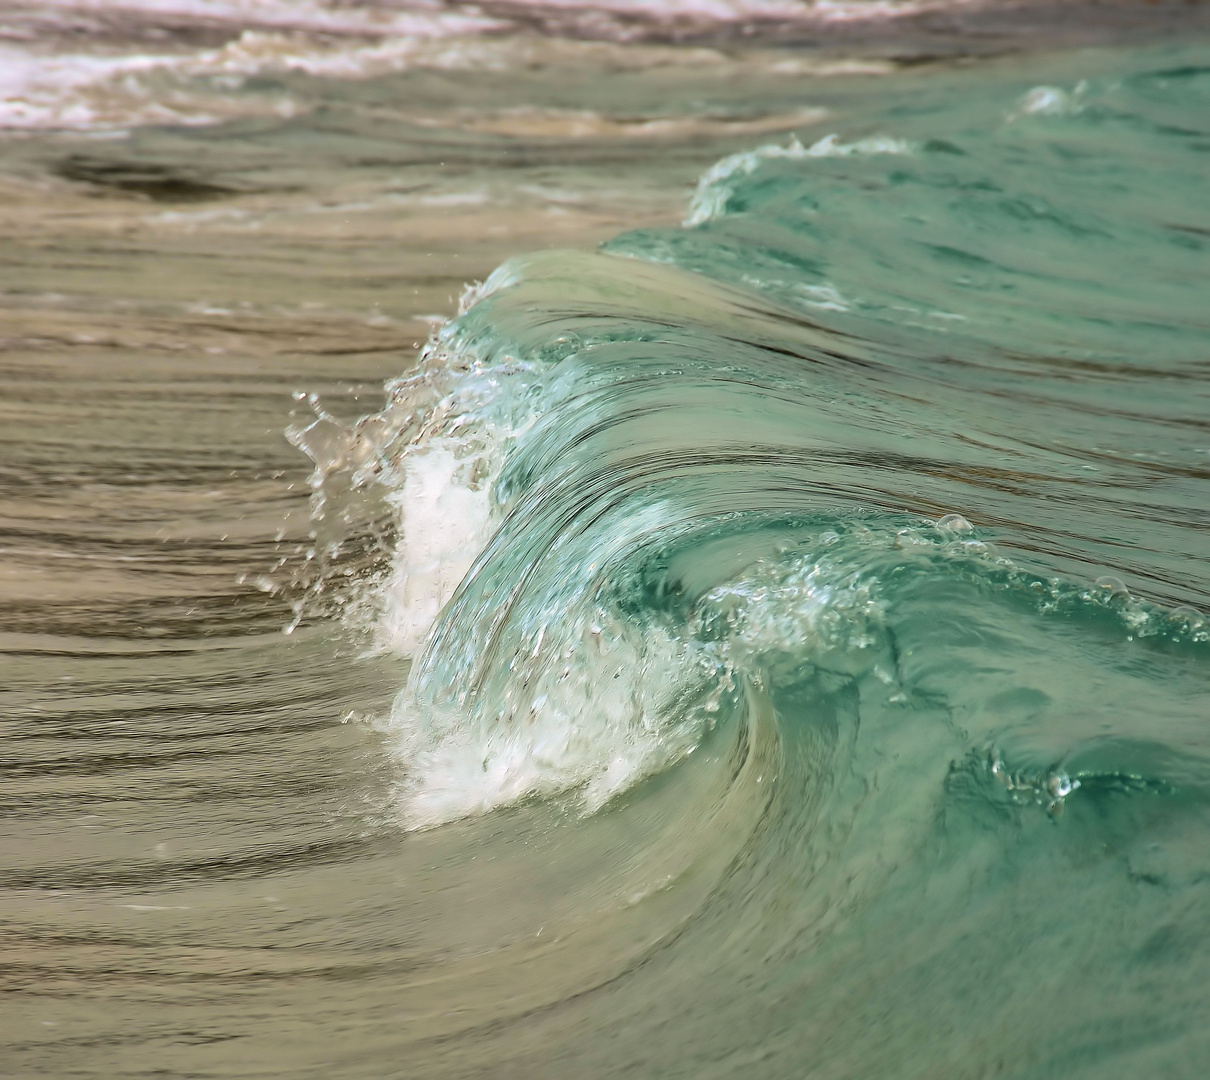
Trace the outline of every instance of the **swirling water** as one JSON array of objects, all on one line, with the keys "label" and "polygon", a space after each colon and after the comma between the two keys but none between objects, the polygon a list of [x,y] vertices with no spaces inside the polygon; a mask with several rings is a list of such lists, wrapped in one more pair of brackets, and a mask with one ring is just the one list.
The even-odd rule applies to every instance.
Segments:
[{"label": "swirling water", "polygon": [[683,228],[629,232],[593,255],[549,253],[506,263],[432,341],[416,372],[390,385],[388,406],[346,435],[338,460],[357,485],[384,483],[403,523],[394,566],[378,592],[387,643],[416,659],[388,724],[404,764],[400,811],[409,826],[431,825],[527,798],[560,796],[581,814],[637,812],[652,780],[702,754],[679,796],[679,829],[738,813],[743,839],[712,837],[726,863],[692,918],[635,984],[654,979],[670,1009],[622,1009],[638,1043],[675,1030],[677,1069],[730,1068],[751,1054],[767,1075],[828,1068],[829,1055],[876,1031],[861,1068],[912,1074],[932,1057],[917,1035],[938,1024],[976,1067],[1018,1076],[1131,1068],[1185,1074],[1204,1050],[1207,839],[1207,517],[1207,110],[1210,70],[1187,55],[1116,70],[1072,86],[928,97],[887,113],[884,134],[770,145],[722,160],[701,179]]},{"label": "swirling water", "polygon": [[[123,361],[91,359],[108,382],[39,414],[10,474],[41,479],[39,540],[78,572],[70,602],[28,584],[4,640],[14,664],[5,762],[14,851],[3,896],[14,1008],[5,1046],[16,1075],[1198,1076],[1207,1057],[1210,735],[1207,731],[1207,274],[1210,63],[1188,43],[886,76],[875,92],[840,92],[796,139],[715,132],[681,225],[627,230],[596,251],[552,250],[504,262],[401,375],[398,354],[424,308],[379,311],[373,231],[334,257],[309,236],[318,296],[341,287],[347,308],[285,308],[259,273],[239,277],[240,306],[93,307],[118,348],[150,350],[177,334],[211,364],[185,384],[163,360],[137,455],[123,450]],[[312,458],[310,538],[279,479],[302,479],[295,455],[244,429],[275,429],[281,373],[227,357],[243,334],[311,380],[288,437]],[[274,237],[274,208],[247,203],[234,213],[268,231],[277,272],[307,282],[298,231]],[[219,584],[276,560],[273,533],[289,508],[285,555],[258,591]],[[385,407],[362,416],[342,398],[395,367]],[[461,133],[441,148],[471,171],[503,150]],[[54,532],[78,486],[89,524],[75,539]],[[92,431],[92,458],[72,459],[62,418]],[[333,285],[356,258],[372,263],[365,279]],[[411,276],[430,311],[442,283]],[[266,257],[237,232],[234,259]],[[353,352],[359,385],[333,366]]]}]

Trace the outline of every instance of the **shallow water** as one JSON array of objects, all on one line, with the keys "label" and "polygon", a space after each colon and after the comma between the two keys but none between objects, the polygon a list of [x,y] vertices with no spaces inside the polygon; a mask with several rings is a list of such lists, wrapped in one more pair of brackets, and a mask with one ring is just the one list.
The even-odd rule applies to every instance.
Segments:
[{"label": "shallow water", "polygon": [[[813,54],[768,40],[752,48],[466,34],[461,24],[430,49],[358,39],[354,74],[283,62],[283,40],[169,37],[191,64],[41,104],[82,124],[18,124],[3,141],[3,433],[3,924],[6,1075],[1198,1076],[1207,1054],[1207,607],[1207,240],[1208,52],[1195,38],[909,65],[872,32],[864,49]],[[234,42],[263,52],[242,82],[220,82]],[[166,101],[189,123],[149,127],[139,111]],[[309,55],[350,49],[308,37]],[[197,50],[228,50],[199,74]]]}]

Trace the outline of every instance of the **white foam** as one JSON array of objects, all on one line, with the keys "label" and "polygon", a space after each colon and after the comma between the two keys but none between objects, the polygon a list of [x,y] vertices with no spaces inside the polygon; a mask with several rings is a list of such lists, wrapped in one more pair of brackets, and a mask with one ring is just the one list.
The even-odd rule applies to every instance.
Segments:
[{"label": "white foam", "polygon": [[876,645],[884,613],[874,582],[856,570],[820,556],[756,563],[736,581],[714,589],[703,598],[695,617],[695,632],[723,623],[730,660],[741,667],[753,660],[780,652],[819,654],[828,650],[863,651]]},{"label": "white foam", "polygon": [[[424,708],[410,691],[400,695],[387,726],[408,772],[400,793],[404,820],[409,827],[426,827],[504,806],[525,798],[574,792],[582,812],[593,813],[623,791],[691,754],[727,704],[737,703],[741,679],[758,679],[762,663],[785,654],[828,658],[830,666],[872,672],[887,683],[895,681],[882,632],[883,611],[874,582],[853,569],[819,557],[756,563],[733,582],[710,591],[683,624],[639,624],[602,606],[573,600],[562,613],[547,612],[512,658],[505,687],[485,715],[466,707]],[[649,507],[642,514],[666,514],[669,508]]]},{"label": "white foam", "polygon": [[400,537],[391,574],[385,589],[380,644],[407,657],[418,654],[434,622],[491,536],[496,524],[488,485],[481,476],[476,484],[476,473],[483,460],[482,454],[461,460],[454,445],[436,445],[410,456],[402,488],[387,497],[399,514]]},{"label": "white foam", "polygon": [[[537,378],[530,366],[508,358],[488,366],[456,343],[456,326],[437,326],[415,371],[388,384],[388,406],[348,427],[337,420],[312,396],[315,419],[289,427],[286,437],[314,461],[312,517],[338,535],[330,542],[337,551],[343,541],[343,502],[370,483],[386,488],[385,503],[395,513],[398,538],[389,573],[348,609],[360,620],[368,610],[375,620],[375,647],[410,658],[419,654],[436,619],[492,536],[501,516],[491,494],[510,441],[532,423],[539,405],[527,391]],[[462,309],[512,282],[515,271],[507,262],[482,284],[467,288]]]},{"label": "white foam", "polygon": [[719,693],[733,686],[703,650],[660,629],[637,630],[598,610],[546,624],[535,636],[533,650],[514,659],[515,670],[496,711],[485,717],[474,717],[461,710],[426,710],[406,691],[397,702],[389,724],[408,772],[402,790],[403,819],[411,827],[425,827],[505,806],[527,797],[577,791],[582,809],[591,813],[637,782],[693,752],[718,708],[718,698],[701,693],[713,680]]},{"label": "white foam", "polygon": [[580,0],[542,0],[531,7],[561,10],[589,10],[636,17],[644,17],[660,21],[689,18],[702,21],[731,22],[755,18],[778,19],[800,19],[811,10],[813,5],[799,0],[595,0],[591,3]]},{"label": "white foam", "polygon": [[939,7],[955,6],[965,0],[518,0],[512,3],[504,0],[493,9],[504,14],[511,8],[539,14],[545,10],[646,19],[652,22],[686,22],[724,24],[762,20],[793,23],[884,18],[891,18]]},{"label": "white foam", "polygon": [[1042,86],[1034,87],[1024,95],[1015,108],[1005,119],[1009,123],[1027,116],[1056,116],[1073,115],[1082,111],[1080,100],[1087,87],[1086,82],[1081,82],[1071,91],[1051,86]]},{"label": "white foam", "polygon": [[[287,95],[231,94],[248,78],[264,72],[294,71],[327,78],[362,79],[419,66],[441,69],[507,69],[533,53],[532,39],[505,32],[530,27],[545,11],[593,28],[593,36],[630,40],[636,32],[631,20],[652,25],[686,23],[702,28],[765,21],[807,24],[897,17],[914,12],[962,5],[966,0],[522,0],[501,0],[485,13],[469,5],[453,9],[438,0],[199,0],[43,0],[18,6],[7,21],[10,43],[0,48],[0,130],[54,129],[109,132],[147,123],[204,124],[247,115],[290,115],[297,106]],[[780,61],[774,68],[785,73],[835,74],[889,70],[878,62],[799,60]],[[588,122],[592,132],[615,128],[622,134],[664,135],[686,122],[682,117],[634,123],[605,119]],[[222,47],[190,48],[174,30],[190,26],[232,38]],[[665,50],[679,62],[722,61],[721,55],[709,49]],[[79,31],[93,19],[102,19],[107,29],[93,48]],[[55,50],[56,27],[63,27],[71,51]],[[167,44],[147,53],[146,41],[160,36]],[[130,40],[124,46],[116,43],[124,31]]]},{"label": "white foam", "polygon": [[332,0],[166,0],[39,0],[42,11],[53,10],[68,16],[73,13],[115,15],[122,14],[141,15],[160,20],[169,17],[215,26],[274,28],[301,32],[352,35],[421,35],[482,32],[501,28],[501,21],[480,15],[441,10],[440,6],[416,0],[405,11],[394,5],[352,4]]},{"label": "white foam", "polygon": [[[436,41],[498,29],[501,23],[485,17],[438,11],[401,12],[395,9],[262,0],[125,0],[120,5],[86,0],[45,0],[45,6],[65,20],[73,13],[142,13],[149,18],[187,17],[219,29],[229,27],[234,39],[217,48],[165,48],[149,53],[139,41],[120,51],[102,43],[96,51],[53,52],[38,40],[0,47],[0,129],[109,130],[149,123],[205,124],[247,113],[291,114],[295,106],[288,98],[230,94],[244,79],[264,72],[293,70],[331,78],[364,78],[400,70],[420,60],[430,66],[453,66],[473,62],[452,44],[453,52],[430,54]],[[154,77],[176,81],[167,88],[149,81]],[[211,79],[214,86],[199,85],[198,79]]]},{"label": "white foam", "polygon": [[834,132],[805,147],[794,137],[787,145],[771,144],[724,158],[711,167],[700,179],[690,203],[684,226],[695,227],[724,215],[726,205],[733,192],[731,181],[751,174],[764,162],[777,159],[799,160],[885,154],[908,154],[912,152],[912,144],[905,140],[881,135],[868,137],[851,143],[842,143]]},{"label": "white foam", "polygon": [[878,19],[892,19],[935,10],[962,6],[968,0],[815,0],[811,5],[811,12],[824,22],[847,22]]},{"label": "white foam", "polygon": [[[112,95],[130,95],[130,86],[122,87],[121,82],[173,63],[175,58],[158,56],[106,56],[74,54],[43,56],[15,47],[0,47],[0,128],[17,129],[46,128],[87,129],[104,124],[106,107],[86,92],[110,84]],[[138,94],[137,107],[121,109],[122,116],[113,118],[116,123],[178,120],[181,114],[163,104],[157,105]]]}]

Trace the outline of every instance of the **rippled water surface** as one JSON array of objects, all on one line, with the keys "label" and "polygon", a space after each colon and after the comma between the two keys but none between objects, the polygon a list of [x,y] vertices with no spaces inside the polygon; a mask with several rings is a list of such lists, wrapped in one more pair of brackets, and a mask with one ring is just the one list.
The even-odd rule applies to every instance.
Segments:
[{"label": "rippled water surface", "polygon": [[362,9],[318,6],[248,31],[229,11],[101,19],[75,53],[67,4],[14,10],[0,147],[0,732],[4,1076],[1200,1077],[1210,1053],[1209,431],[1210,54],[1200,30],[1037,51],[1040,32],[997,38],[922,22],[808,46],[782,13],[741,49],[733,22],[667,25],[440,5],[387,32]]}]

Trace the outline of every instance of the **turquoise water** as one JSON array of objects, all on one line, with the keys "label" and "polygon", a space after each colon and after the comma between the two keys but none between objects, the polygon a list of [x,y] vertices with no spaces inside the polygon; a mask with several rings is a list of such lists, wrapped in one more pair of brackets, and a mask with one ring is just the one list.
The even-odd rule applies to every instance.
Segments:
[{"label": "turquoise water", "polygon": [[722,160],[701,179],[681,227],[624,233],[598,253],[549,252],[509,261],[466,300],[468,311],[434,335],[418,370],[389,385],[389,406],[336,440],[323,421],[292,436],[316,457],[320,519],[362,490],[383,493],[403,527],[393,566],[368,597],[382,641],[413,658],[409,680],[381,725],[399,762],[398,811],[405,829],[553,804],[568,835],[659,827],[697,853],[640,894],[693,895],[674,928],[622,977],[628,987],[584,1005],[594,1040],[579,1047],[584,1068],[633,1056],[645,1076],[1196,1076],[1210,1053],[1210,802],[1207,331],[1210,326],[1210,68],[1204,48],[1106,53],[1088,74],[1061,86],[951,73],[885,102],[855,130],[762,146]]}]

